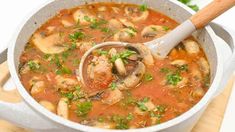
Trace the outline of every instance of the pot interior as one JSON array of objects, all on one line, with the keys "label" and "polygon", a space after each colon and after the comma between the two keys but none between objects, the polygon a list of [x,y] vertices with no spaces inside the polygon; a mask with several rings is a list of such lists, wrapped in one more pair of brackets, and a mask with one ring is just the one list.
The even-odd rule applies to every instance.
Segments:
[{"label": "pot interior", "polygon": [[[63,0],[56,0],[45,6],[38,11],[25,23],[18,36],[14,46],[14,62],[18,73],[19,58],[21,54],[24,50],[26,44],[33,33],[44,23],[50,18],[54,16],[58,11],[62,9],[75,7],[79,5],[87,4],[97,2],[114,2],[113,0],[86,0],[86,2],[84,1],[72,0],[61,1]],[[115,2],[120,2],[136,4],[141,4],[146,3],[149,7],[162,13],[170,17],[180,23],[186,20],[191,16],[192,12],[189,8],[188,10],[181,7],[185,5],[176,4],[172,1],[168,0],[158,0],[154,1],[146,0],[145,1],[141,0],[119,0]],[[205,53],[210,64],[211,76],[211,81],[212,83],[216,75],[218,58],[215,45],[209,31],[204,28],[195,32],[193,35],[201,45]]]}]

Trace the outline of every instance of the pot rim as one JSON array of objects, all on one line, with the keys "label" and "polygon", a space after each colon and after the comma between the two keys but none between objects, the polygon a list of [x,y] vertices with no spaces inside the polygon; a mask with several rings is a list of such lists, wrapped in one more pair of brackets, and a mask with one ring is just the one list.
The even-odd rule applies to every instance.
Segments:
[{"label": "pot rim", "polygon": [[[27,91],[22,84],[18,76],[17,70],[15,68],[16,66],[14,61],[15,55],[15,48],[17,48],[16,41],[19,34],[25,23],[36,13],[45,6],[46,6],[54,1],[55,0],[48,0],[38,8],[37,8],[28,15],[22,22],[16,31],[16,32],[13,36],[12,41],[8,49],[8,64],[10,73],[17,87],[17,89],[23,98],[26,103],[32,108],[40,114],[57,123],[64,126],[77,130],[86,131],[106,132],[113,131],[111,132],[128,131],[133,131],[137,132],[148,131],[159,131],[176,125],[188,119],[201,110],[208,104],[213,97],[216,91],[222,77],[223,69],[224,68],[222,59],[220,54],[219,53],[219,48],[216,44],[216,35],[210,26],[206,26],[205,28],[212,40],[214,44],[217,57],[217,64],[215,76],[213,82],[212,82],[210,87],[206,93],[201,100],[190,109],[179,116],[163,123],[156,125],[144,128],[133,129],[123,130],[112,130],[93,127],[84,125],[74,122],[71,121],[58,116],[58,115],[52,113],[47,110],[36,101]],[[167,0],[172,3],[177,5],[184,9],[191,14],[192,14],[196,13],[183,4],[177,1],[173,0]]]}]

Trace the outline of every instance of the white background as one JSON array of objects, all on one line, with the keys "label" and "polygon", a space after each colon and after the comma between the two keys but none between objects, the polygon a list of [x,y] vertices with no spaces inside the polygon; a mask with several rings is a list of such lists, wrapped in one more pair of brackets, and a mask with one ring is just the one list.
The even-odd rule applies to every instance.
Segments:
[{"label": "white background", "polygon": [[[8,46],[8,42],[9,42],[17,27],[25,16],[36,7],[41,4],[46,2],[46,0],[2,0],[0,6],[0,52],[2,51]],[[229,132],[235,129],[235,90],[233,90],[230,101],[229,102],[228,107],[226,111],[225,118],[222,125],[221,132]],[[215,22],[219,23],[232,29],[235,31],[235,8],[233,8],[215,20]],[[197,3],[200,7],[202,7],[209,3],[209,2],[213,0],[194,0],[193,3]],[[12,86],[13,85],[11,81],[9,82],[8,83],[8,87]]]}]

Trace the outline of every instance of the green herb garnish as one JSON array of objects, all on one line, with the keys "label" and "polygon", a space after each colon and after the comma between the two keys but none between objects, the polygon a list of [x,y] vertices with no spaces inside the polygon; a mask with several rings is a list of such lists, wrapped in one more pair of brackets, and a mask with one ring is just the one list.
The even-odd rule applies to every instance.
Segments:
[{"label": "green herb garnish", "polygon": [[70,40],[75,41],[79,40],[77,39],[81,39],[85,38],[85,34],[84,33],[79,31],[80,32],[75,32],[74,34],[70,34],[69,36]]},{"label": "green herb garnish", "polygon": [[60,67],[62,68],[56,70],[56,74],[59,75],[68,74],[72,74],[72,70],[71,70],[68,68],[64,66]]},{"label": "green herb garnish", "polygon": [[114,82],[112,82],[109,86],[110,89],[111,87],[111,90],[115,90],[117,88],[117,84]]},{"label": "green herb garnish", "polygon": [[139,10],[143,12],[146,11],[148,8],[147,4],[143,4],[141,5],[140,5],[139,9],[141,9]]},{"label": "green herb garnish", "polygon": [[168,84],[176,86],[181,80],[182,82],[182,78],[179,73],[171,73],[173,74],[168,74],[166,78],[167,80],[167,84]]},{"label": "green herb garnish", "polygon": [[166,31],[168,31],[170,28],[167,26],[163,26],[162,28]]},{"label": "green herb garnish", "polygon": [[37,62],[31,60],[27,62],[28,67],[29,65],[30,70],[32,70],[32,71],[40,69],[40,64]]},{"label": "green herb garnish", "polygon": [[148,109],[145,105],[145,102],[146,104],[149,100],[149,98],[145,97],[143,100],[139,101],[136,103],[138,107],[141,111],[148,111]]},{"label": "green herb garnish", "polygon": [[149,73],[145,73],[147,74],[144,74],[144,81],[148,82],[153,80],[153,76]]},{"label": "green herb garnish", "polygon": [[91,111],[92,107],[92,102],[88,101],[80,103],[77,105],[77,110],[75,111],[77,114],[77,116],[85,116]]}]

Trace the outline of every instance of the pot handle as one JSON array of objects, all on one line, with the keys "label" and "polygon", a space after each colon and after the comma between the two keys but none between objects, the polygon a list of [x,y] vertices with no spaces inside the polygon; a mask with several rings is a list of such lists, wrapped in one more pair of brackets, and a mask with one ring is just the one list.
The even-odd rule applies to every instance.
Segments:
[{"label": "pot handle", "polygon": [[21,99],[20,94],[16,91],[18,90],[9,91],[3,90],[3,86],[10,76],[9,71],[7,66],[7,62],[5,62],[0,65],[1,74],[0,75],[0,118],[6,120],[19,126],[22,127],[35,130],[50,130],[58,128],[55,123],[52,122],[45,119],[47,117],[40,116],[40,114],[38,114],[31,108],[22,100]]},{"label": "pot handle", "polygon": [[226,27],[216,23],[211,22],[210,25],[214,31],[216,35],[222,39],[227,43],[231,50],[232,51],[232,55],[225,61],[224,67],[223,78],[220,84],[218,89],[215,94],[215,96],[219,95],[224,89],[224,88],[229,80],[231,76],[234,72],[235,68],[235,32],[232,30]]}]

